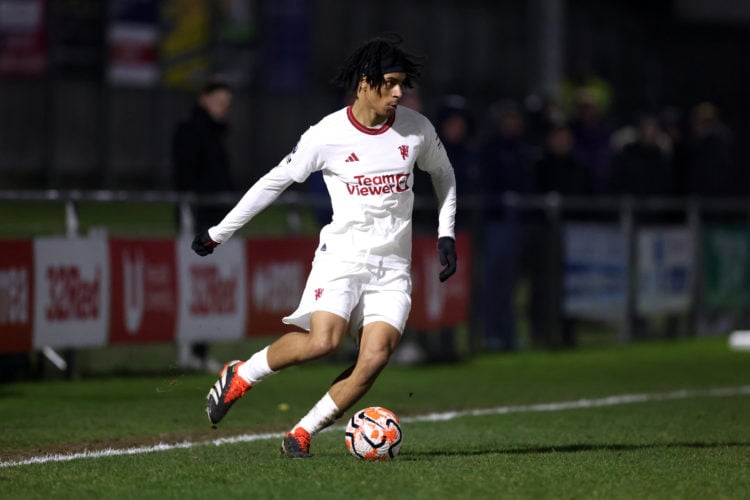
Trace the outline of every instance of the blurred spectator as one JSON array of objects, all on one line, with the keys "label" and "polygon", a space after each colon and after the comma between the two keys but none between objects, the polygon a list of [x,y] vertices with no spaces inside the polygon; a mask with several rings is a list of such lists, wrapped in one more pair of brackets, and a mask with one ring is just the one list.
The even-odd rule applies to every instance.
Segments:
[{"label": "blurred spectator", "polygon": [[[230,161],[225,142],[228,131],[227,120],[233,97],[233,91],[228,83],[218,79],[207,82],[201,90],[195,101],[188,117],[176,125],[172,140],[172,156],[174,183],[177,190],[190,192],[202,195],[230,191],[234,189],[231,176]],[[218,223],[226,214],[226,207],[220,206],[201,205],[193,208],[196,231],[202,231]]]},{"label": "blurred spectator", "polygon": [[623,146],[614,156],[609,192],[619,195],[626,194],[637,196],[670,196],[676,193],[675,179],[670,160],[670,140],[661,128],[658,118],[651,114],[646,114],[639,119],[635,140]]},{"label": "blurred spectator", "polygon": [[581,95],[585,94],[602,114],[607,115],[610,111],[613,98],[613,89],[611,84],[593,68],[588,61],[578,59],[574,64],[569,74],[564,77],[560,83],[560,103],[562,111],[568,116],[573,116],[577,111]]},{"label": "blurred spectator", "polygon": [[611,130],[595,96],[583,88],[578,94],[575,112],[570,124],[575,139],[574,154],[578,161],[588,166],[592,170],[595,194],[606,192],[611,174],[611,162],[613,153],[611,145]]},{"label": "blurred spectator", "polygon": [[676,192],[675,194],[680,195],[684,193],[684,187],[680,173],[684,170],[684,166],[687,162],[686,137],[683,111],[675,107],[665,107],[659,113],[659,119],[666,138],[669,142],[668,150],[673,172]]},{"label": "blurred spectator", "polygon": [[551,128],[547,134],[543,154],[536,166],[540,192],[554,192],[564,195],[590,195],[593,191],[593,183],[591,171],[588,166],[583,164],[576,159],[573,153],[574,145],[574,139],[571,129],[566,125],[558,125]]},{"label": "blurred spectator", "polygon": [[690,119],[690,133],[687,139],[685,162],[681,173],[683,182],[683,192],[688,195],[709,196],[735,195],[740,187],[737,184],[739,180],[732,157],[732,138],[728,129],[720,118],[719,111],[715,105],[704,101],[693,108]]},{"label": "blurred spectator", "polygon": [[[456,95],[450,95],[445,97],[437,115],[436,124],[437,132],[453,165],[457,183],[458,197],[479,194],[481,185],[479,154],[473,142],[475,126],[473,118],[464,97]],[[464,212],[459,211],[459,222]]]},{"label": "blurred spectator", "polygon": [[530,142],[541,149],[546,142],[548,133],[553,129],[562,125],[567,122],[566,116],[558,100],[552,97],[544,97],[533,94],[526,97],[524,103],[527,115],[527,136]]},{"label": "blurred spectator", "polygon": [[[472,212],[463,208],[461,199],[477,188],[479,172],[478,155],[471,143],[471,135],[473,131],[473,123],[464,98],[456,95],[444,97],[436,114],[435,127],[453,167],[456,178],[458,200],[457,231],[467,230]],[[413,331],[399,348],[394,357],[395,363],[408,364],[421,361],[441,362],[458,360],[454,328],[443,328],[438,331]],[[434,213],[436,209],[429,175],[417,168],[413,171],[414,181],[413,188],[416,198],[412,222],[415,234],[435,234]],[[406,106],[419,111],[424,109],[419,89],[413,88],[406,91],[398,106]]]},{"label": "blurred spectator", "polygon": [[[562,244],[559,226],[545,220],[530,227],[532,243],[527,251],[528,257],[532,263],[530,270],[532,311],[536,312],[532,320],[532,327],[536,331],[535,338],[539,344],[553,345],[558,342],[557,335],[563,346],[570,347],[576,344],[574,329],[575,323],[573,319],[563,317],[561,299],[563,293],[561,281],[555,278],[559,276],[562,256]],[[549,130],[545,140],[543,154],[536,165],[540,191],[546,193],[557,193],[561,195],[578,196],[590,195],[593,191],[593,183],[590,168],[576,160],[573,154],[574,140],[570,127],[560,123]],[[557,325],[557,329],[549,325]]]},{"label": "blurred spectator", "polygon": [[[479,194],[481,185],[480,174],[479,153],[473,141],[475,126],[473,117],[463,96],[449,95],[443,98],[436,115],[435,123],[437,132],[454,169],[458,196],[457,231],[468,231],[470,235],[478,234],[481,221],[481,216],[477,205],[473,205],[467,200]],[[456,336],[454,328],[442,328],[438,333],[438,347],[432,348],[426,343],[429,359],[439,361],[450,361],[458,359],[456,344]],[[423,191],[431,186],[428,182],[415,180],[416,193],[426,195],[431,194]],[[424,230],[434,232],[434,226],[427,226]],[[472,291],[472,296],[478,296],[478,291]],[[417,171],[416,175],[424,175]]]},{"label": "blurred spectator", "polygon": [[514,350],[518,349],[517,324],[514,302],[516,288],[522,275],[523,264],[522,257],[526,240],[524,223],[521,211],[516,207],[504,204],[505,193],[532,194],[537,192],[537,182],[534,173],[534,148],[524,139],[524,117],[515,102],[502,101],[493,105],[490,110],[496,126],[496,132],[482,143],[480,150],[482,170],[482,187],[486,200],[483,253],[483,263],[482,324],[486,346],[490,350]]},{"label": "blurred spectator", "polygon": [[537,192],[536,180],[533,167],[535,147],[527,141],[525,135],[525,119],[519,107],[514,101],[505,100],[492,104],[490,111],[494,128],[489,137],[483,141],[480,147],[480,151],[482,166],[482,184],[484,191],[495,196],[505,192],[514,192],[520,194],[529,194]]},{"label": "blurred spectator", "polygon": [[[175,187],[179,190],[204,195],[233,190],[229,157],[225,142],[228,129],[227,120],[233,97],[233,90],[228,83],[217,79],[206,83],[195,100],[189,116],[176,126],[172,140],[172,158]],[[178,363],[184,367],[217,373],[223,366],[208,355],[209,348],[207,343],[182,344],[178,345]],[[204,231],[222,220],[227,211],[226,206],[198,205],[193,207],[195,231]]]}]

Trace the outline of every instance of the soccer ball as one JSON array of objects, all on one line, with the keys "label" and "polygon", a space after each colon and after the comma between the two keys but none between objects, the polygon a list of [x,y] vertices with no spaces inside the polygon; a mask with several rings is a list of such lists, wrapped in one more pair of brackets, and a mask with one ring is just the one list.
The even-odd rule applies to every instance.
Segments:
[{"label": "soccer ball", "polygon": [[348,450],[357,458],[369,461],[385,461],[396,457],[402,445],[402,432],[398,418],[394,413],[382,407],[369,407],[357,411],[348,422],[345,435],[345,442]]}]

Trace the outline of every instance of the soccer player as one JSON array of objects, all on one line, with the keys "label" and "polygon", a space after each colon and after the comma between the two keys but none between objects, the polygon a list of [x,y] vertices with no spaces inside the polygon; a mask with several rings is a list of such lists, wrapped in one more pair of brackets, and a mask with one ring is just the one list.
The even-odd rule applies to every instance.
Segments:
[{"label": "soccer player", "polygon": [[438,200],[437,249],[442,267],[439,278],[443,282],[456,272],[455,233],[456,190],[453,169],[432,124],[424,116],[399,104],[404,89],[413,85],[420,73],[420,59],[402,49],[400,36],[373,38],[357,48],[343,64],[333,82],[356,92],[354,103],[330,114],[307,130],[294,149],[275,167],[258,180],[219,224],[197,235],[191,245],[196,254],[206,255],[271,203],[294,182],[304,182],[312,172],[321,171],[331,199],[333,213],[331,222],[322,228],[311,271],[299,305],[283,322],[301,328],[284,335],[246,360],[228,362],[207,397],[207,412],[211,423],[218,423],[238,399],[263,379],[287,367],[326,356],[334,351],[350,333],[358,343],[357,360],[335,380],[326,393],[283,439],[282,453],[292,458],[309,458],[311,436],[334,422],[369,390],[399,343],[411,306],[411,252],[412,244],[413,174],[415,166],[429,173]]}]

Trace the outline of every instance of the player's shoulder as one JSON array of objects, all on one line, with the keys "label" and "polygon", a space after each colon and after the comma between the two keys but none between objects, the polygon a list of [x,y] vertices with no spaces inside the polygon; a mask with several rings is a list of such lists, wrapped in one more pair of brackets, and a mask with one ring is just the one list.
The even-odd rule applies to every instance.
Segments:
[{"label": "player's shoulder", "polygon": [[428,129],[433,128],[433,126],[429,119],[418,111],[406,106],[398,106],[396,113],[396,118],[394,126],[401,125],[410,125],[419,129]]},{"label": "player's shoulder", "polygon": [[326,115],[308,128],[304,135],[311,139],[315,138],[328,137],[333,133],[344,128],[348,122],[346,112],[346,108],[342,108]]},{"label": "player's shoulder", "polygon": [[321,118],[318,122],[314,124],[311,128],[320,129],[328,129],[338,127],[348,123],[346,108],[341,108],[326,115]]}]

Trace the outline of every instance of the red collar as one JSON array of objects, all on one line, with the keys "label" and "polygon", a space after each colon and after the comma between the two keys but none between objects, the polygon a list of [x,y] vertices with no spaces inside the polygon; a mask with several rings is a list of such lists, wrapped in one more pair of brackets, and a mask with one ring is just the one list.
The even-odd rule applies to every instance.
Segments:
[{"label": "red collar", "polygon": [[370,128],[363,125],[357,121],[352,112],[352,106],[347,106],[347,116],[352,125],[358,130],[363,133],[370,135],[378,135],[386,132],[392,125],[395,120],[396,111],[393,113],[381,127],[375,128]]}]

